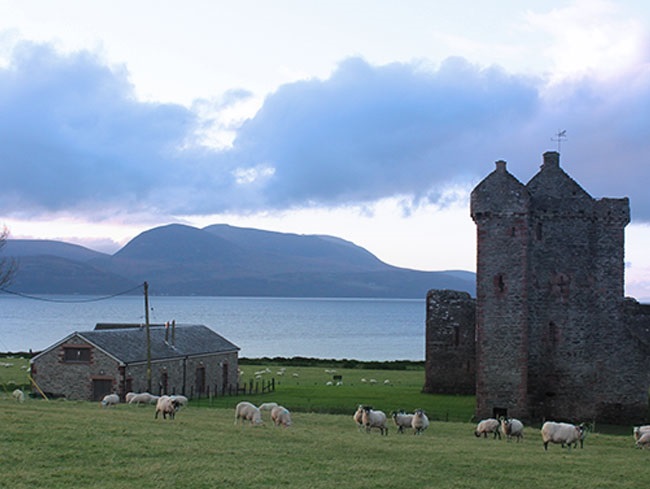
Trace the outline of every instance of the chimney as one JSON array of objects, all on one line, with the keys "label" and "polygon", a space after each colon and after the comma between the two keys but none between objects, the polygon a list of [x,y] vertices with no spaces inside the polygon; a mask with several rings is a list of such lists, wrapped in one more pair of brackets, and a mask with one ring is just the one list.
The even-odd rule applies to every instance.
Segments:
[{"label": "chimney", "polygon": [[165,322],[165,343],[168,343],[169,337],[169,322]]},{"label": "chimney", "polygon": [[542,169],[553,168],[559,168],[559,153],[555,151],[548,151],[543,154],[543,162]]},{"label": "chimney", "polygon": [[495,162],[497,172],[502,173],[506,172],[506,161],[502,160],[499,160]]},{"label": "chimney", "polygon": [[171,337],[172,346],[175,346],[175,319],[173,319],[171,324],[172,330],[172,339]]}]

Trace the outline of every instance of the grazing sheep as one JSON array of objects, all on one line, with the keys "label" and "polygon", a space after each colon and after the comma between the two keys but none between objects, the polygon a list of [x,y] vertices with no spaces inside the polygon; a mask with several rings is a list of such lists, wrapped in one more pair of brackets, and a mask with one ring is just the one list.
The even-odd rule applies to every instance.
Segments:
[{"label": "grazing sheep", "polygon": [[408,414],[403,411],[398,412],[393,412],[392,415],[393,420],[397,428],[398,433],[403,433],[404,428],[411,428],[412,426],[413,414]]},{"label": "grazing sheep", "polygon": [[256,406],[251,403],[246,401],[243,401],[237,404],[235,412],[235,424],[238,424],[238,420],[241,419],[242,421],[242,425],[244,425],[245,421],[249,421],[251,425],[259,425],[263,424],[260,410]]},{"label": "grazing sheep", "polygon": [[373,410],[370,406],[365,406],[363,410],[362,421],[368,433],[370,432],[372,428],[379,428],[381,435],[388,435],[387,419],[385,413],[381,411],[377,410]]},{"label": "grazing sheep", "polygon": [[187,397],[182,395],[171,395],[170,397],[175,400],[178,401],[179,408],[187,406],[189,401]]},{"label": "grazing sheep", "polygon": [[282,425],[286,428],[292,425],[291,415],[289,411],[285,408],[281,406],[274,406],[271,411],[271,419],[276,426]]},{"label": "grazing sheep", "polygon": [[155,419],[157,419],[159,413],[162,413],[164,420],[168,415],[170,419],[174,419],[176,411],[178,411],[180,404],[178,400],[174,399],[169,396],[164,395],[159,397],[156,404]]},{"label": "grazing sheep", "polygon": [[[580,438],[579,437],[580,449],[584,448],[584,441],[589,431],[588,426],[583,423],[581,423],[579,427],[581,431]],[[576,442],[574,442],[573,448],[577,448],[578,442],[577,440]]]},{"label": "grazing sheep", "polygon": [[578,441],[581,441],[582,435],[585,429],[584,426],[576,426],[572,424],[548,421],[543,424],[541,429],[541,433],[545,450],[547,450],[549,442],[551,443],[560,444],[563,448],[566,444],[570,452],[572,444],[577,444]]},{"label": "grazing sheep", "polygon": [[113,393],[114,394],[109,394],[105,396],[104,397],[101,402],[102,407],[108,407],[119,404],[120,400],[118,395]]},{"label": "grazing sheep", "polygon": [[160,396],[156,396],[151,394],[147,392],[141,393],[133,393],[128,402],[130,404],[137,404],[135,405],[144,404],[153,404],[159,400]]},{"label": "grazing sheep", "polygon": [[359,430],[363,429],[363,413],[364,409],[363,405],[359,405],[356,411],[353,416],[353,418]]},{"label": "grazing sheep", "polygon": [[510,441],[512,437],[516,437],[518,442],[523,438],[524,432],[523,434],[524,427],[523,423],[519,420],[514,418],[501,418],[501,429],[506,437],[507,441]]},{"label": "grazing sheep", "polygon": [[650,425],[646,425],[642,426],[638,426],[633,428],[633,433],[634,437],[637,442],[639,438],[646,433],[650,433]]},{"label": "grazing sheep", "polygon": [[429,420],[425,412],[421,409],[417,409],[413,415],[411,427],[413,428],[414,434],[418,435],[423,433],[427,429],[429,425]]},{"label": "grazing sheep", "polygon": [[501,439],[500,424],[498,420],[494,418],[489,418],[482,420],[478,423],[474,433],[476,437],[480,437],[482,434],[485,439],[489,433],[493,433],[495,435],[492,437]]},{"label": "grazing sheep", "polygon": [[15,401],[23,403],[25,399],[25,395],[23,391],[19,389],[15,389],[12,393],[12,397],[13,397]]},{"label": "grazing sheep", "polygon": [[636,447],[639,448],[650,448],[650,431],[643,433],[636,441]]},{"label": "grazing sheep", "polygon": [[125,396],[125,403],[130,403],[131,399],[137,394],[133,392],[128,392]]},{"label": "grazing sheep", "polygon": [[279,405],[275,402],[268,402],[260,405],[258,408],[261,411],[267,410],[270,411],[275,407],[276,407]]}]

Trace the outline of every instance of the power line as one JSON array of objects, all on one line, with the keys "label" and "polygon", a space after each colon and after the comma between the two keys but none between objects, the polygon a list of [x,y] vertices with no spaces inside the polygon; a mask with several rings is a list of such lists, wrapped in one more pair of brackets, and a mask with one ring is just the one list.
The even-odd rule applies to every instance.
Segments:
[{"label": "power line", "polygon": [[14,291],[4,288],[0,288],[0,291],[5,293],[15,295],[24,298],[46,302],[63,303],[82,303],[97,302],[110,299],[121,295],[125,295],[134,291],[142,287],[142,283],[127,290],[106,296],[84,299],[68,300],[47,298],[35,296]]}]

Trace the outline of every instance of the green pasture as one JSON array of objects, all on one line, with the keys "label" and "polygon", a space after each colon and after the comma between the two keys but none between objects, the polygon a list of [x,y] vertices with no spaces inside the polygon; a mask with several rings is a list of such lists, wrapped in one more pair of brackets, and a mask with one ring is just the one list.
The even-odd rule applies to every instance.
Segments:
[{"label": "green pasture", "polygon": [[17,387],[27,392],[30,384],[28,376],[29,359],[18,355],[7,354],[5,355],[0,355],[0,397],[4,394],[13,392]]},{"label": "green pasture", "polygon": [[293,426],[287,429],[272,426],[265,411],[265,425],[258,427],[235,425],[233,409],[190,406],[181,410],[174,420],[154,419],[154,408],[123,405],[107,409],[91,402],[28,400],[20,404],[4,396],[0,401],[0,486],[14,489],[29,488],[147,488],[176,487],[207,488],[323,488],[344,487],[348,489],[375,488],[405,489],[426,488],[517,488],[526,487],[599,488],[647,488],[650,450],[634,449],[630,430],[626,436],[590,434],[583,449],[566,450],[554,445],[544,452],[538,429],[527,427],[523,443],[477,438],[473,434],[474,423],[434,421],[424,435],[398,434],[392,427],[388,436],[358,431],[350,414],[293,413]]},{"label": "green pasture", "polygon": [[[294,411],[336,414],[346,414],[353,413],[359,404],[367,404],[388,413],[402,409],[411,412],[418,408],[424,409],[432,420],[459,421],[467,422],[472,419],[475,403],[474,396],[433,395],[421,393],[424,382],[424,369],[392,370],[357,368],[304,367],[261,365],[242,365],[241,381],[249,384],[252,379],[254,384],[274,380],[275,392],[246,397],[258,405],[264,402],[274,401]],[[199,405],[212,407],[233,408],[240,399],[235,396],[199,400]]]}]

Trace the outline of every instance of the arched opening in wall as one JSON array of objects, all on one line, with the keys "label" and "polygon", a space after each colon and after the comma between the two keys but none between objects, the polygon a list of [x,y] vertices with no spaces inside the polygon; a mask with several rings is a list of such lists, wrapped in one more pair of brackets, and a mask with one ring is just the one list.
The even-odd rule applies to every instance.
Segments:
[{"label": "arched opening in wall", "polygon": [[224,362],[222,366],[222,394],[226,394],[225,393],[227,389],[229,374],[229,367],[228,362]]},{"label": "arched opening in wall", "polygon": [[160,379],[160,394],[158,395],[169,394],[168,385],[168,373],[165,368],[161,373]]},{"label": "arched opening in wall", "polygon": [[493,418],[498,419],[502,418],[500,417],[507,418],[508,416],[508,410],[507,408],[493,407]]},{"label": "arched opening in wall", "polygon": [[454,346],[457,347],[460,345],[460,330],[459,326],[454,326]]},{"label": "arched opening in wall", "polygon": [[535,227],[535,232],[536,238],[538,241],[542,239],[542,223],[540,222],[538,222]]},{"label": "arched opening in wall", "polygon": [[205,366],[201,364],[196,368],[195,375],[195,391],[197,395],[205,394],[206,384],[206,371]]}]

